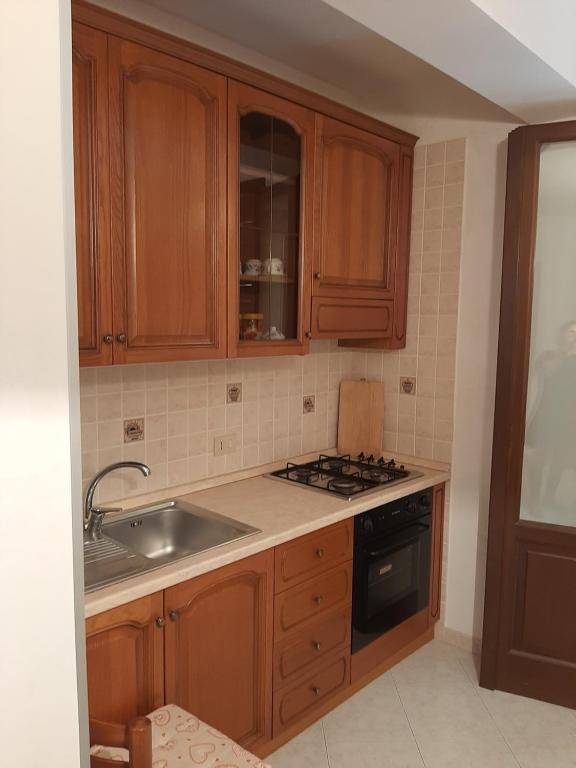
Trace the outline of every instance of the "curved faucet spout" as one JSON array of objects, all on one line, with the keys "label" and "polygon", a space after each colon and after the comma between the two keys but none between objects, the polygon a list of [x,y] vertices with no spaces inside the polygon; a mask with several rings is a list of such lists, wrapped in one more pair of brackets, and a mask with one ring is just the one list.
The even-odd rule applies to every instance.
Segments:
[{"label": "curved faucet spout", "polygon": [[99,535],[103,518],[105,513],[113,510],[105,508],[93,508],[93,497],[98,484],[103,478],[111,472],[117,469],[133,468],[139,470],[146,478],[151,474],[151,470],[149,466],[141,462],[135,461],[125,461],[114,463],[106,467],[96,474],[90,483],[87,489],[84,507],[84,529],[93,535]]}]

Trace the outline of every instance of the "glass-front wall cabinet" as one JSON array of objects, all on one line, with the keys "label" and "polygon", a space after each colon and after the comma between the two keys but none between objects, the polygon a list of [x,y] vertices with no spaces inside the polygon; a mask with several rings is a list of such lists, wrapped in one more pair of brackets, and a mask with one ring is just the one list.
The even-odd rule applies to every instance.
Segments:
[{"label": "glass-front wall cabinet", "polygon": [[[259,111],[256,105],[239,108],[237,114],[237,156],[236,245],[237,259],[233,261],[237,270],[236,299],[229,309],[236,312],[236,323],[232,317],[231,327],[236,329],[235,346],[239,354],[292,354],[306,351],[309,322],[304,300],[309,292],[309,276],[304,268],[305,239],[303,232],[308,213],[303,210],[303,199],[305,194],[304,165],[307,160],[308,125],[300,126],[298,121],[283,118],[267,105],[266,111]],[[254,90],[237,86],[241,92]],[[308,111],[297,108],[306,118]],[[309,135],[311,145],[312,135],[311,129]]]}]

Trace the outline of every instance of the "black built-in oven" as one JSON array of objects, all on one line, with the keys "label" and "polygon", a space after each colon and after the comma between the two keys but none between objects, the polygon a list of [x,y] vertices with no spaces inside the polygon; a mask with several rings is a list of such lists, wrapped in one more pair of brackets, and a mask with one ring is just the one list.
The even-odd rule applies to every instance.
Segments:
[{"label": "black built-in oven", "polygon": [[375,508],[356,516],[354,534],[352,653],[356,652],[383,634],[426,607],[429,601],[432,504],[432,490],[428,489]]}]

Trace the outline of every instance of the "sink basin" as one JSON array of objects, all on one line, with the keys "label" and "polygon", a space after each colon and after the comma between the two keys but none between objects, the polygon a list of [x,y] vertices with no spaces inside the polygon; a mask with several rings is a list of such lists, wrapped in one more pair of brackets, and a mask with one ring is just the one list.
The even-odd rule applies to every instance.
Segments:
[{"label": "sink basin", "polygon": [[204,509],[179,501],[170,500],[150,506],[138,508],[104,523],[101,538],[95,541],[86,539],[84,544],[85,564],[85,588],[87,592],[178,560],[248,536],[261,531],[253,527]]}]

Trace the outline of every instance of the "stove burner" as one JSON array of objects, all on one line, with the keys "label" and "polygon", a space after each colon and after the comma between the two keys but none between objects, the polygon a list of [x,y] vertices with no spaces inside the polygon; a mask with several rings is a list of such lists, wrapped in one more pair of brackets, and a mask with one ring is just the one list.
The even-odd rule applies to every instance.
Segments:
[{"label": "stove burner", "polygon": [[383,469],[373,468],[375,469],[365,470],[362,473],[362,477],[364,478],[380,484],[389,482],[394,479],[393,474]]},{"label": "stove burner", "polygon": [[294,478],[301,482],[315,482],[319,476],[318,472],[310,468],[304,467],[297,467],[288,470],[288,474],[294,476]]},{"label": "stove burner", "polygon": [[355,491],[362,488],[362,484],[358,477],[345,477],[341,478],[337,478],[333,479],[328,482],[328,488],[343,493]]},{"label": "stove burner", "polygon": [[339,459],[329,459],[322,463],[326,468],[335,471],[341,471],[347,469],[348,467],[347,463]]}]

